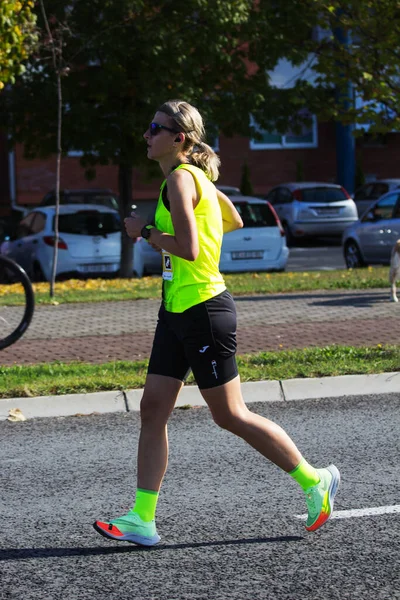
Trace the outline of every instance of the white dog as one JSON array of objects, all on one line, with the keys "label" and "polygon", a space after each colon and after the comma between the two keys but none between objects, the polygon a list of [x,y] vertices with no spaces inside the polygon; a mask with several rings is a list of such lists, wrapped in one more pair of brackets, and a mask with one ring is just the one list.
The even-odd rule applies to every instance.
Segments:
[{"label": "white dog", "polygon": [[400,238],[395,244],[392,249],[391,256],[389,276],[389,281],[391,285],[391,302],[399,302],[398,298],[396,294],[396,281],[400,279]]}]

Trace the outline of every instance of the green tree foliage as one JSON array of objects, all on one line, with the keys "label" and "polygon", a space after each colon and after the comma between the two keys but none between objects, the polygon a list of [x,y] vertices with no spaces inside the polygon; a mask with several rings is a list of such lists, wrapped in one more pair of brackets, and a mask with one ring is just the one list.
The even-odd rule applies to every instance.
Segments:
[{"label": "green tree foliage", "polygon": [[[205,115],[207,121],[225,135],[248,135],[252,131],[248,115],[253,115],[261,127],[282,131],[289,125],[294,128],[301,109],[307,107],[311,113],[345,122],[372,122],[372,131],[387,131],[400,126],[399,61],[399,0],[262,0],[157,0],[102,0],[80,1],[44,0],[50,25],[63,31],[62,64],[63,81],[63,150],[78,149],[83,151],[82,163],[92,177],[97,164],[118,164],[121,218],[129,213],[132,200],[132,168],[148,164],[142,134],[158,106],[168,98],[182,98],[195,104]],[[55,153],[57,125],[56,81],[49,58],[42,18],[36,8],[42,43],[40,49],[26,65],[26,70],[7,95],[2,93],[2,111],[16,140],[23,141],[28,156],[44,156]],[[295,65],[312,65],[316,72],[316,86],[301,76],[284,89],[272,88],[268,74],[283,56]],[[345,86],[350,80],[367,104],[358,109],[338,105],[333,89]],[[129,239],[123,238],[122,263],[126,274],[130,271],[131,251]],[[348,47],[339,43],[333,32],[338,28],[352,34],[353,43]],[[313,33],[318,25],[324,35],[316,38]]]},{"label": "green tree foliage", "polygon": [[33,11],[34,5],[34,1],[1,0],[0,7],[0,90],[4,88],[5,84],[14,82],[16,76],[24,71],[23,63],[28,57],[30,52],[34,47],[37,38],[35,29],[36,17]]},{"label": "green tree foliage", "polygon": [[[325,40],[317,50],[318,60],[317,70],[321,75],[320,82],[325,86],[335,85],[341,87],[343,80],[352,82],[355,91],[364,102],[361,107],[351,106],[343,119],[361,124],[370,123],[372,132],[386,132],[400,127],[400,51],[399,47],[400,27],[400,4],[398,0],[365,0],[347,1],[324,2],[323,26],[333,29],[338,26],[349,35],[349,45],[344,45],[334,38]],[[331,114],[336,117],[338,107]]]},{"label": "green tree foliage", "polygon": [[[304,39],[301,50],[306,49],[309,57],[308,64],[312,64],[317,75],[314,88],[300,79],[298,86],[309,108],[321,116],[338,120],[344,123],[356,123],[367,126],[370,131],[378,134],[400,129],[400,51],[399,47],[400,27],[400,1],[393,0],[301,0],[302,8],[297,13],[299,20],[303,21],[303,13],[308,15],[312,24],[318,24],[318,31],[313,29],[313,35]],[[289,0],[284,5],[293,17],[298,7],[298,0]],[[348,99],[348,103],[342,102],[349,90],[349,83],[352,83],[353,96]],[[339,90],[339,95],[332,94],[333,89]],[[348,43],[343,43],[343,38],[347,38]]]},{"label": "green tree foliage", "polygon": [[[346,124],[355,123],[366,126],[371,133],[383,133],[400,129],[400,7],[400,0],[288,0],[284,2],[261,0],[258,4],[259,18],[256,37],[251,44],[255,59],[261,69],[271,69],[271,62],[285,55],[294,65],[304,67],[296,78],[278,94],[272,87],[265,95],[267,110],[256,116],[271,129],[284,130],[292,109],[305,107],[322,118],[337,120]],[[312,85],[307,79],[306,74],[310,67],[314,70],[315,77]],[[349,91],[349,82],[352,86],[352,96],[345,101]],[[342,43],[347,35],[349,44]]]},{"label": "green tree foliage", "polygon": [[[149,3],[141,0],[93,0],[89,2],[46,0],[45,5],[50,24],[69,32],[63,39],[63,71],[69,75],[63,78],[63,150],[78,149],[83,151],[82,163],[90,176],[97,165],[114,164],[119,167],[120,217],[128,215],[132,201],[132,167],[143,167],[147,162],[143,134],[157,107],[168,98],[182,98],[193,103],[203,112],[209,124],[217,124],[219,129],[227,135],[249,133],[249,113],[264,113],[269,89],[268,75],[264,69],[248,68],[261,50],[257,37],[260,26],[260,13],[254,9],[254,0],[213,0],[212,4],[204,0],[155,0]],[[45,156],[56,152],[57,108],[55,79],[46,48],[43,42],[40,51],[29,63],[25,73],[7,96],[6,112],[16,140],[23,141],[28,156]],[[123,236],[122,262],[124,274],[131,272],[131,249],[129,240]],[[276,44],[289,52],[291,46],[278,38]],[[280,52],[276,49],[268,64],[273,67]],[[42,32],[42,42],[47,39],[39,13],[38,22]]]}]

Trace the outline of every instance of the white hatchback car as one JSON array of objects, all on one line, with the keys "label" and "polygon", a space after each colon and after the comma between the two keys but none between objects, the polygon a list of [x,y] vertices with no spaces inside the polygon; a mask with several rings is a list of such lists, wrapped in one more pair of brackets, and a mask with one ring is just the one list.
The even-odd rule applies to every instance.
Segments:
[{"label": "white hatchback car", "polygon": [[[60,205],[59,220],[59,239],[58,246],[57,277],[88,276],[103,274],[116,274],[120,266],[121,238],[121,226],[119,214],[116,210],[98,205],[72,205]],[[10,257],[24,268],[32,280],[50,280],[51,276],[54,245],[54,232],[55,206],[39,207],[29,212],[20,222],[12,239],[3,242],[0,248],[1,254]]]},{"label": "white hatchback car", "polygon": [[[231,199],[242,218],[244,225],[242,229],[225,234],[223,238],[219,268],[223,273],[252,271],[284,271],[289,255],[289,250],[286,244],[285,233],[274,210],[268,202],[259,198],[240,196],[233,196]],[[134,247],[134,270],[139,278],[146,274],[161,274],[161,256],[146,241],[140,238]]]}]

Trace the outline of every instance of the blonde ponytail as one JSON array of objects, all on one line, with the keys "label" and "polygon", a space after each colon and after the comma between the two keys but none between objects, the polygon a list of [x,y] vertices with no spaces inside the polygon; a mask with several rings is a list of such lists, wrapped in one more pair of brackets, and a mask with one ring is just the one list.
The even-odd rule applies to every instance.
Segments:
[{"label": "blonde ponytail", "polygon": [[204,142],[200,142],[194,146],[188,156],[189,162],[204,171],[209,179],[212,181],[216,181],[219,176],[220,159],[210,146]]},{"label": "blonde ponytail", "polygon": [[185,133],[185,142],[183,146],[183,153],[186,155],[188,162],[203,170],[207,176],[212,181],[216,181],[219,176],[220,159],[210,146],[205,143],[205,131],[202,117],[197,109],[188,103],[180,100],[172,100],[163,104],[157,111],[167,114],[173,120],[178,131]]}]

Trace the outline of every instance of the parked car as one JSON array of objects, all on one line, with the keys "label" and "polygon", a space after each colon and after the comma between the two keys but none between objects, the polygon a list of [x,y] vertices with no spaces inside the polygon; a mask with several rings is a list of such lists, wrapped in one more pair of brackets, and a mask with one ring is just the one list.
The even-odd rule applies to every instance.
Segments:
[{"label": "parked car", "polygon": [[[60,205],[69,204],[91,204],[105,206],[118,211],[118,197],[109,189],[64,189],[60,191]],[[53,206],[56,204],[55,191],[51,191],[46,194],[38,206]]]},{"label": "parked car", "polygon": [[386,194],[373,204],[360,220],[345,230],[342,240],[342,245],[346,264],[348,268],[357,268],[371,264],[389,264],[391,251],[394,244],[400,237],[400,190],[392,192]]},{"label": "parked car", "polygon": [[29,211],[28,207],[15,205],[11,207],[8,215],[0,218],[0,245],[6,238],[10,237],[20,221]]},{"label": "parked car", "polygon": [[244,196],[233,196],[231,199],[240,215],[244,224],[243,228],[224,235],[219,266],[222,273],[245,271],[281,271],[285,269],[289,254],[284,230],[274,209],[269,202],[259,198]]},{"label": "parked car", "polygon": [[271,189],[266,198],[274,207],[285,230],[288,243],[292,244],[298,238],[325,236],[341,236],[346,227],[357,221],[358,216],[355,204],[346,190],[339,185],[329,183],[299,182],[282,184]]},{"label": "parked car", "polygon": [[147,241],[142,238],[138,238],[136,243],[134,245],[133,266],[133,270],[137,277],[142,277],[146,275],[156,274],[159,275],[162,273],[162,263],[161,254],[152,247]]},{"label": "parked car", "polygon": [[381,179],[364,184],[357,189],[354,195],[354,199],[357,209],[359,217],[362,217],[371,205],[382,196],[390,191],[400,188],[400,179]]},{"label": "parked car", "polygon": [[[263,199],[243,196],[233,196],[231,199],[242,218],[244,225],[242,229],[224,234],[219,267],[222,272],[267,271],[284,271],[289,254],[284,231],[276,213],[269,203]],[[161,273],[161,256],[145,240],[139,239],[134,248],[134,270],[139,277],[152,273]]]},{"label": "parked car", "polygon": [[230,198],[232,196],[240,196],[241,194],[240,189],[237,187],[225,185],[221,185],[217,184],[216,187],[218,189]]},{"label": "parked car", "polygon": [[[119,213],[113,209],[103,206],[86,204],[60,206],[59,225],[58,259],[56,276],[64,278],[74,276],[91,276],[101,274],[116,274],[120,268],[121,226]],[[2,243],[0,247],[0,253],[13,259],[24,268],[32,280],[50,280],[55,239],[54,234],[55,206],[37,208],[28,213],[19,223],[15,233],[9,240]]]}]

